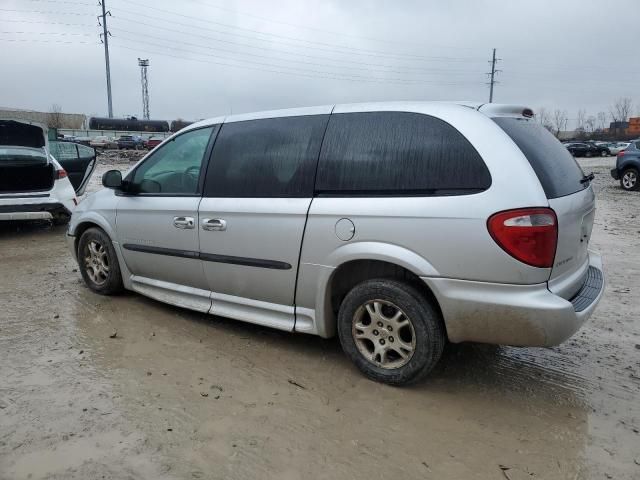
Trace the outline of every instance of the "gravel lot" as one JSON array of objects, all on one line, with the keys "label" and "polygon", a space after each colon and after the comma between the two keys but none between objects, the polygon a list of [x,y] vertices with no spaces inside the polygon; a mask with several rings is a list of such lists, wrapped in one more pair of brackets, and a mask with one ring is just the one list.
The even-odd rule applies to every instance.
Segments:
[{"label": "gravel lot", "polygon": [[[364,380],[341,352],[338,341],[281,332],[171,307],[132,293],[116,297],[95,296],[83,284],[64,242],[64,230],[44,223],[0,224],[0,479],[189,478],[226,479],[270,478],[287,479],[401,479],[640,479],[640,317],[640,192],[624,193],[608,174],[616,157],[579,160],[586,171],[595,171],[598,207],[591,247],[603,252],[607,279],[607,292],[594,316],[571,341],[552,349],[515,348],[474,345],[450,346],[439,369],[426,382],[409,388],[393,388]],[[113,167],[127,169],[130,161],[104,157],[89,188],[96,189],[102,172]]]}]

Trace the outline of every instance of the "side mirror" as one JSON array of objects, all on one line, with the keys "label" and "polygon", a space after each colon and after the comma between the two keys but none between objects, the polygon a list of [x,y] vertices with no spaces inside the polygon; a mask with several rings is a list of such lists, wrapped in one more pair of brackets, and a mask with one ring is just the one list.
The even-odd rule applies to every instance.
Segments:
[{"label": "side mirror", "polygon": [[109,170],[103,174],[102,179],[102,185],[107,188],[118,189],[122,188],[123,181],[122,180],[122,175],[121,171],[117,170]]}]

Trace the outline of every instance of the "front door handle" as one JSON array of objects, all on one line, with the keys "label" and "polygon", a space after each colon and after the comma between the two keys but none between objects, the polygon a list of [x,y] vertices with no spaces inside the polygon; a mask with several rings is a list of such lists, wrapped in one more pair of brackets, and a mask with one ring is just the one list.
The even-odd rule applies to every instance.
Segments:
[{"label": "front door handle", "polygon": [[223,231],[227,229],[227,224],[225,220],[221,219],[214,219],[204,218],[202,221],[202,229],[209,231]]},{"label": "front door handle", "polygon": [[176,228],[183,229],[193,229],[195,226],[195,221],[193,217],[190,217],[178,216],[173,218],[173,224]]}]

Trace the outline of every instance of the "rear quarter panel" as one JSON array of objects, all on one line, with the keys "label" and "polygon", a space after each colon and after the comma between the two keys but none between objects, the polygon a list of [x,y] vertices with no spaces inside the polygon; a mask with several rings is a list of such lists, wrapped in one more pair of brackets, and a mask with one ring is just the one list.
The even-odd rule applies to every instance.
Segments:
[{"label": "rear quarter panel", "polygon": [[[314,199],[310,208],[302,249],[296,304],[302,308],[316,309],[316,320],[323,322],[327,293],[326,289],[331,277],[330,271],[347,261],[355,259],[380,259],[401,265],[421,277],[439,277],[511,284],[533,284],[545,282],[549,278],[550,270],[530,267],[512,258],[497,245],[488,233],[486,221],[494,213],[507,209],[535,206],[548,206],[548,201],[536,176],[525,157],[513,142],[491,119],[471,108],[443,104],[415,105],[400,103],[368,106],[336,106],[334,113],[354,111],[408,111],[428,114],[444,120],[459,130],[473,145],[484,160],[491,174],[492,186],[484,192],[472,195],[419,197],[319,197]],[[342,218],[349,218],[355,225],[355,236],[345,243],[336,236],[335,225]]]}]

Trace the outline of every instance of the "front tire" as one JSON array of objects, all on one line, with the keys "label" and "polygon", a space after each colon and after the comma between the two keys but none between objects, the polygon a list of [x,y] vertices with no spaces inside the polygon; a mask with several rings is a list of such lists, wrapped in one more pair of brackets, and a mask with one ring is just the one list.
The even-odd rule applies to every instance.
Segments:
[{"label": "front tire", "polygon": [[626,168],[622,173],[620,180],[620,184],[623,189],[628,191],[632,191],[636,190],[640,187],[639,178],[640,176],[638,170],[634,168]]},{"label": "front tire", "polygon": [[338,334],[343,349],[357,367],[368,377],[376,381],[394,385],[404,385],[416,382],[425,377],[438,362],[442,354],[446,340],[444,325],[438,311],[424,295],[410,284],[390,279],[375,279],[360,283],[347,294],[340,307],[338,317]]},{"label": "front tire", "polygon": [[78,243],[78,262],[83,279],[89,288],[95,292],[104,295],[110,295],[121,292],[123,288],[122,278],[116,253],[114,248],[107,234],[102,230],[98,228],[89,228],[82,235]]}]

